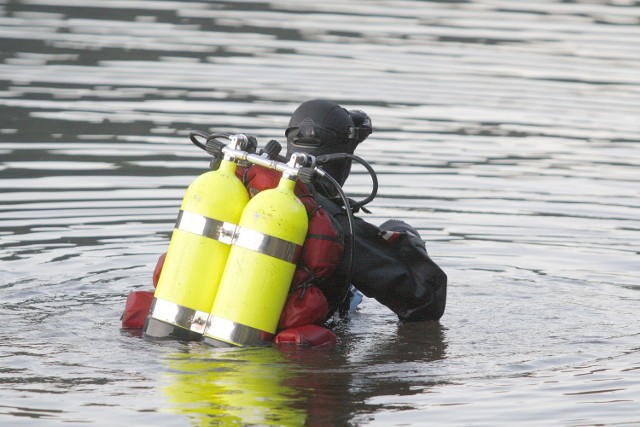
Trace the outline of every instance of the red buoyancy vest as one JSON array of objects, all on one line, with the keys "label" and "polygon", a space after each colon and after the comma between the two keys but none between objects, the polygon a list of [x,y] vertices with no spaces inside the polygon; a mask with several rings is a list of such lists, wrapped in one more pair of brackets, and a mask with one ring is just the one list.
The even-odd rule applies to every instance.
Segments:
[{"label": "red buoyancy vest", "polygon": [[[290,289],[290,294],[280,320],[279,329],[285,329],[310,324],[322,325],[329,311],[328,302],[320,290],[314,286],[320,284],[335,271],[341,260],[344,249],[344,245],[341,233],[337,230],[328,213],[318,205],[314,197],[312,188],[299,181],[295,185],[294,192],[306,208],[309,220],[308,231],[303,247],[302,256],[298,263]],[[246,186],[251,197],[263,190],[277,187],[283,173],[257,165],[253,165],[248,168],[237,167],[236,173]]]}]

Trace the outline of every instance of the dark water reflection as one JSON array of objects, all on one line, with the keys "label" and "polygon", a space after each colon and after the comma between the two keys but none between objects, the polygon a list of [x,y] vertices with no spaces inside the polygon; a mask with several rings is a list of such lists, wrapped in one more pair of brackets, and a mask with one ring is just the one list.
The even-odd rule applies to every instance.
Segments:
[{"label": "dark water reflection", "polygon": [[[640,211],[640,47],[640,5],[634,1],[515,2],[509,1],[272,2],[0,0],[0,317],[0,424],[5,425],[69,424],[182,426],[227,424],[324,425],[550,425],[639,424],[636,407],[640,399],[638,330]],[[381,187],[368,218],[375,223],[402,217],[419,229],[433,257],[450,274],[449,306],[440,324],[399,325],[387,309],[367,299],[349,324],[339,326],[337,348],[287,352],[270,349],[213,350],[197,344],[147,343],[119,328],[119,317],[128,291],[148,288],[157,255],[165,250],[184,188],[209,165],[207,158],[187,141],[189,129],[241,131],[255,135],[261,143],[282,138],[289,116],[301,100],[323,96],[366,111],[373,117],[375,133],[358,151],[378,171]],[[364,171],[355,170],[346,187],[355,198],[368,194],[370,182]]]}]

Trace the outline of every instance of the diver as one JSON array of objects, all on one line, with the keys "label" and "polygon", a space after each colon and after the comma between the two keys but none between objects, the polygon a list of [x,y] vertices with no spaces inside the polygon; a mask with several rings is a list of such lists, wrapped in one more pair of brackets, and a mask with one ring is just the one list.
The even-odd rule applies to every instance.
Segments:
[{"label": "diver", "polygon": [[[370,117],[361,110],[347,110],[331,100],[314,99],[301,104],[292,115],[285,133],[287,141],[287,155],[284,159],[275,152],[270,155],[285,162],[295,153],[306,153],[315,158],[322,172],[309,181],[296,183],[296,193],[307,210],[309,229],[274,339],[275,344],[295,344],[301,346],[312,346],[336,343],[335,334],[326,326],[332,322],[346,318],[364,295],[375,299],[392,310],[402,322],[439,320],[445,311],[447,276],[431,259],[417,230],[400,220],[389,220],[377,227],[354,215],[361,210],[368,213],[364,205],[372,200],[377,190],[377,180],[371,166],[354,154],[356,149],[373,131]],[[353,160],[359,161],[373,175],[374,189],[369,197],[357,202],[347,199],[342,188],[350,173]],[[122,320],[123,329],[141,328],[152,316],[147,317],[153,296],[153,292],[137,291],[129,295]],[[235,173],[242,181],[251,197],[263,190],[275,187],[280,177],[272,170],[254,165],[247,168],[238,168]],[[151,318],[151,323],[144,325],[143,336],[153,338],[201,339],[201,335]],[[157,285],[164,262],[165,253],[159,258],[152,282]]]},{"label": "diver", "polygon": [[[349,260],[347,249],[334,274],[321,285],[321,289],[327,298],[331,313],[338,311],[345,312],[349,296],[353,296],[354,291],[348,287],[352,285],[366,296],[375,299],[392,310],[401,321],[439,320],[445,312],[447,276],[428,255],[425,245],[416,229],[402,221],[390,219],[379,226],[372,225],[359,217],[354,217],[353,234],[351,239],[353,259]],[[285,133],[287,140],[287,155],[297,152],[307,153],[317,157],[328,156],[336,158],[321,167],[341,185],[345,183],[351,170],[352,160],[348,155],[353,155],[356,149],[373,131],[371,120],[367,114],[359,110],[347,110],[331,100],[316,99],[302,103],[294,112]],[[319,180],[314,183],[316,201],[338,222],[343,234],[348,228],[348,212],[337,197],[335,189],[325,181]],[[356,203],[356,209],[367,210]],[[340,153],[348,154],[340,160]]]}]

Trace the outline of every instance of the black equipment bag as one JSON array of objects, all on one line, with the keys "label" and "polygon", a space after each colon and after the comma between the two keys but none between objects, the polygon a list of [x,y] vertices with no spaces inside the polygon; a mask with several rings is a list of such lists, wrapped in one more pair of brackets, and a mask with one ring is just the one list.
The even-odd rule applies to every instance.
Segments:
[{"label": "black equipment bag", "polygon": [[[354,216],[354,256],[351,274],[351,283],[366,296],[373,298],[391,309],[403,321],[439,320],[444,313],[446,304],[447,275],[429,256],[420,235],[414,228],[402,221],[390,220],[378,227]],[[326,295],[332,312],[336,310],[348,292],[346,280],[348,273],[347,249],[345,246],[345,255],[332,280],[328,280],[320,288]],[[344,231],[348,230],[347,214],[343,209],[321,195],[316,194],[317,202],[336,219]]]}]

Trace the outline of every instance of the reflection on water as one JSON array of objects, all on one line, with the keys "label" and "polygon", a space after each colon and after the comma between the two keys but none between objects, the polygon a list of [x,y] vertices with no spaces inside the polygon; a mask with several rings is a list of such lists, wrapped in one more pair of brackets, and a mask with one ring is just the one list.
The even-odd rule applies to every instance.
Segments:
[{"label": "reflection on water", "polygon": [[168,365],[164,373],[164,391],[172,404],[172,410],[186,414],[193,425],[304,425],[307,413],[299,407],[299,403],[304,397],[296,393],[288,384],[296,373],[283,363],[284,356],[276,349],[245,349],[228,351],[217,355],[178,353],[164,361]]},{"label": "reflection on water", "polygon": [[[331,347],[305,350],[264,348],[213,350],[209,347],[193,346],[188,351],[165,354],[162,361],[164,365],[161,387],[170,403],[166,410],[186,415],[192,425],[343,425],[348,424],[353,414],[371,412],[371,405],[359,403],[369,397],[386,393],[415,394],[418,389],[422,392],[442,381],[437,380],[425,381],[424,365],[443,358],[444,343],[441,327],[434,323],[428,325],[410,324],[398,326],[396,335],[386,342],[369,342],[349,336],[351,332],[345,331],[342,337],[357,344],[345,351]],[[397,376],[400,365],[403,372],[402,377]],[[384,407],[375,403],[374,408]]]},{"label": "reflection on water", "polygon": [[[515,2],[506,0],[350,2],[136,1],[0,0],[0,318],[0,424],[68,423],[123,425],[205,425],[217,422],[268,424],[349,425],[513,425],[514,421],[548,425],[638,424],[635,408],[640,400],[637,318],[640,240],[640,48],[640,6],[634,1]],[[419,229],[432,256],[450,276],[449,305],[441,324],[399,324],[386,308],[366,299],[350,323],[339,326],[336,348],[281,352],[274,349],[217,351],[196,344],[148,343],[119,330],[119,317],[128,291],[148,288],[156,257],[165,250],[185,187],[208,166],[208,159],[187,140],[190,129],[248,132],[262,144],[273,138],[282,141],[289,115],[302,100],[322,96],[370,113],[376,131],[357,151],[379,172],[380,190],[368,219],[376,223],[401,217]],[[346,186],[351,197],[368,195],[371,181],[364,170],[355,169]]]}]

